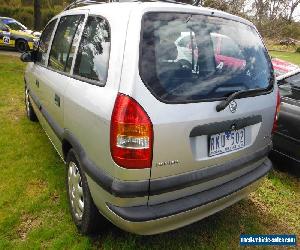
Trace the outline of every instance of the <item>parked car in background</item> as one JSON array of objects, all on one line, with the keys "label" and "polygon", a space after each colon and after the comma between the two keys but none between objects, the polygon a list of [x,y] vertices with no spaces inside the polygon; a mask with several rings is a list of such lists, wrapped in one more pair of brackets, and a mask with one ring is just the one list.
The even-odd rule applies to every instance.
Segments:
[{"label": "parked car in background", "polygon": [[34,46],[38,44],[40,33],[38,32],[34,32],[30,30],[25,26],[19,22],[12,18],[4,17],[0,17],[0,46],[3,47],[16,48],[19,52],[23,52],[29,50],[33,50]]},{"label": "parked car in background", "polygon": [[272,58],[272,62],[274,70],[275,76],[277,77],[288,73],[292,71],[294,71],[300,69],[300,67],[299,66],[283,60],[276,58]]},{"label": "parked car in background", "polygon": [[[25,100],[27,115],[30,120],[39,120],[61,157],[66,163],[66,185],[71,214],[76,225],[82,233],[89,233],[99,222],[98,211],[113,223],[123,229],[138,234],[155,234],[172,230],[190,224],[232,205],[256,189],[262,179],[273,167],[268,157],[272,142],[271,133],[276,117],[278,90],[272,68],[271,60],[254,24],[244,19],[216,10],[184,4],[165,2],[138,2],[106,3],[89,5],[95,1],[86,1],[87,6],[67,9],[50,21],[41,35],[38,51],[22,54],[22,60],[29,63],[25,72]],[[178,61],[178,50],[175,42],[185,32],[194,33],[198,59],[193,61],[196,67],[188,67]],[[215,50],[212,39],[216,32],[231,39],[224,48],[235,52],[224,56],[245,60],[243,67],[217,63],[215,59]]]},{"label": "parked car in background", "polygon": [[273,149],[271,155],[272,158],[280,162],[279,167],[287,168],[291,171],[297,174],[300,174],[300,68],[296,68],[286,73],[277,76],[278,86],[280,91],[281,99],[280,111],[279,114],[277,128],[273,136]]},{"label": "parked car in background", "polygon": [[[245,69],[246,63],[241,50],[236,42],[231,38],[223,34],[217,33],[212,33],[210,34],[214,52],[214,56],[216,65],[218,69],[223,69],[227,68],[234,69]],[[180,37],[175,41],[178,53],[176,61],[181,62],[185,65],[189,65],[192,69],[192,65],[196,65],[198,58],[198,53],[200,52],[196,43],[195,42],[195,34],[188,32],[182,32]]]},{"label": "parked car in background", "polygon": [[211,33],[212,40],[214,48],[215,56],[216,63],[218,68],[222,67],[240,70],[242,70],[245,68],[246,64],[245,58],[239,46],[234,39],[226,35],[218,33]]},{"label": "parked car in background", "polygon": [[295,46],[297,41],[294,39],[290,38],[286,38],[281,40],[280,39],[279,44],[282,45],[291,46]]}]

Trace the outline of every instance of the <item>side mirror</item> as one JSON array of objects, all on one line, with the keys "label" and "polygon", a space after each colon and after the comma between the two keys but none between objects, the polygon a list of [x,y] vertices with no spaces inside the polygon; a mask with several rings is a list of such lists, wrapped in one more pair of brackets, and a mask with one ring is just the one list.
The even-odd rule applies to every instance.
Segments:
[{"label": "side mirror", "polygon": [[21,54],[20,58],[22,62],[34,62],[35,60],[35,54],[32,52],[25,52]]}]

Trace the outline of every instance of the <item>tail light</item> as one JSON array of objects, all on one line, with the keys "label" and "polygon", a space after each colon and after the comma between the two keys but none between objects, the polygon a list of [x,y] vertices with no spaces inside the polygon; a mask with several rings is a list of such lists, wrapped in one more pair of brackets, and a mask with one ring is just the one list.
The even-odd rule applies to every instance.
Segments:
[{"label": "tail light", "polygon": [[280,95],[279,90],[277,94],[276,109],[274,117],[274,121],[272,131],[272,133],[276,132],[278,128],[278,120],[280,109]]},{"label": "tail light", "polygon": [[134,169],[151,168],[152,162],[153,134],[153,128],[151,120],[145,111],[137,101],[130,97],[121,93],[119,93],[116,100],[112,114],[111,123],[110,140],[111,154],[113,159],[119,166],[130,169]]}]

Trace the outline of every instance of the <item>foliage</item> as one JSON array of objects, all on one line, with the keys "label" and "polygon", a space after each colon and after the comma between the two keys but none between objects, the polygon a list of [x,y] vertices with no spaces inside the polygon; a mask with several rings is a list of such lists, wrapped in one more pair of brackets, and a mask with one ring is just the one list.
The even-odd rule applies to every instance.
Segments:
[{"label": "foliage", "polygon": [[[299,22],[296,22],[292,17],[294,13],[297,6],[300,6],[300,0],[230,0],[200,0],[200,3],[202,6],[214,8],[234,14],[245,18],[253,22],[257,27],[259,31],[264,37],[276,39],[291,37],[291,38],[300,39],[300,26]],[[194,0],[182,0],[189,3]]]},{"label": "foliage", "polygon": [[296,52],[296,53],[300,53],[300,47],[297,47]]},{"label": "foliage", "polygon": [[27,11],[20,11],[17,16],[16,19],[22,23],[26,26],[28,27],[32,27],[33,21],[33,17],[32,13],[31,13]]},{"label": "foliage", "polygon": [[[33,28],[33,7],[21,7],[23,8],[16,7],[0,6],[0,16],[5,16],[14,18],[25,25],[26,26],[31,29]],[[60,6],[56,6],[51,9],[42,9],[42,22],[41,27],[44,27],[52,17],[59,13],[62,9],[62,7]]]},{"label": "foliage", "polygon": [[269,52],[272,57],[279,58],[283,60],[288,61],[295,64],[300,65],[300,55],[298,53],[292,52],[283,52],[275,51],[271,51]]}]

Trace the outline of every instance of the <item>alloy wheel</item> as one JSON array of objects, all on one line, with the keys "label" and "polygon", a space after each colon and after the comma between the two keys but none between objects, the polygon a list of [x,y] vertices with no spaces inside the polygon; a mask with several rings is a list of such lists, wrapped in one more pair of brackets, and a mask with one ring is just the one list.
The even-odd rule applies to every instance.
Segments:
[{"label": "alloy wheel", "polygon": [[71,206],[75,216],[78,220],[82,220],[83,213],[84,211],[84,197],[82,185],[82,180],[80,172],[78,166],[72,161],[70,161],[68,168],[68,182],[69,194]]}]

